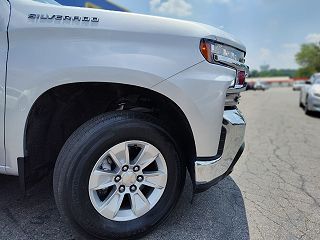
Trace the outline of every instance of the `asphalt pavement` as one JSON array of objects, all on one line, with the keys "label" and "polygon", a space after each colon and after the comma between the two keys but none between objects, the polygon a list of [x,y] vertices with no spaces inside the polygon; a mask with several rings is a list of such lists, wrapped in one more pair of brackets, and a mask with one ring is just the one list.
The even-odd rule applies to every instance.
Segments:
[{"label": "asphalt pavement", "polygon": [[[247,118],[246,148],[244,153],[230,176],[206,192],[196,195],[192,203],[191,185],[189,179],[177,207],[167,221],[145,238],[146,240],[161,239],[182,239],[186,240],[197,239],[232,239],[236,240],[247,239],[320,239],[320,115],[306,116],[298,104],[299,93],[287,88],[279,88],[261,92],[250,91],[244,93],[241,101],[240,108]],[[44,181],[26,196],[21,195],[17,178],[13,177],[0,175],[0,240],[13,239],[25,240],[30,239],[73,239],[71,233],[61,220],[54,203],[51,184],[49,180]]]}]

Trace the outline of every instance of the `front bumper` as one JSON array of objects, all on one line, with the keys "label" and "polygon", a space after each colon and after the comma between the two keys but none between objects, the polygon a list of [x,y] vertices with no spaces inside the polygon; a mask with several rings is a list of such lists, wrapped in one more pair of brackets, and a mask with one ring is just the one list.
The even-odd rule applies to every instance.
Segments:
[{"label": "front bumper", "polygon": [[207,189],[218,182],[231,173],[234,166],[240,157],[244,149],[244,138],[246,123],[240,111],[236,109],[232,110],[228,110],[224,111],[222,132],[221,137],[218,153],[215,157],[202,157],[198,158],[195,162],[195,192],[201,192]]},{"label": "front bumper", "polygon": [[308,101],[308,109],[311,111],[315,111],[320,112],[320,97],[316,96],[310,95]]}]

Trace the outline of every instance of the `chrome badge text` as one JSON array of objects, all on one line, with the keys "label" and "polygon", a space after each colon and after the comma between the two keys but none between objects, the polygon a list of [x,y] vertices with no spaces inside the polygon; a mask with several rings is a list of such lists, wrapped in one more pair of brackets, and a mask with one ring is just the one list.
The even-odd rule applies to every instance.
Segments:
[{"label": "chrome badge text", "polygon": [[79,16],[62,15],[48,14],[29,14],[28,17],[28,19],[35,20],[53,20],[60,21],[85,22],[92,22],[96,23],[99,22],[99,18],[97,17]]}]

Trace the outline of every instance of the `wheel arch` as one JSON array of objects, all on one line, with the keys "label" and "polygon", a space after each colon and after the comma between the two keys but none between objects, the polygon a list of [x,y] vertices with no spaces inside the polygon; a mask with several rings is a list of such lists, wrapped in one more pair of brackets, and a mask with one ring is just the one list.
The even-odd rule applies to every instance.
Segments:
[{"label": "wheel arch", "polygon": [[120,110],[121,107],[134,111],[140,111],[154,116],[160,119],[167,126],[169,131],[177,140],[181,156],[185,160],[192,178],[193,179],[194,168],[193,161],[196,154],[196,149],[192,129],[186,116],[179,106],[169,98],[161,94],[150,89],[138,86],[116,83],[94,82],[79,82],[75,83],[62,84],[51,88],[44,92],[35,100],[30,109],[25,123],[23,144],[24,154],[24,159],[18,160],[19,170],[19,175],[22,179],[23,187],[28,188],[44,176],[48,174],[53,168],[56,158],[63,144],[76,128],[94,116],[110,111]]}]

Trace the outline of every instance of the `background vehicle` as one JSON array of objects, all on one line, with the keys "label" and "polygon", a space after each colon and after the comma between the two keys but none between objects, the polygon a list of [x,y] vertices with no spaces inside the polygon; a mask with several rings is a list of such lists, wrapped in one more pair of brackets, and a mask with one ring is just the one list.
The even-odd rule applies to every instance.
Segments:
[{"label": "background vehicle", "polygon": [[268,85],[266,83],[259,81],[255,82],[255,83],[253,87],[254,90],[261,90],[266,91],[264,90],[268,89]]},{"label": "background vehicle", "polygon": [[305,86],[301,89],[300,96],[299,105],[305,109],[305,113],[308,114],[312,111],[320,111],[320,73],[314,73],[316,74],[312,75],[310,79],[306,82]]},{"label": "background vehicle", "polygon": [[293,91],[301,90],[302,86],[303,88],[305,84],[305,81],[297,81],[293,83]]},{"label": "background vehicle", "polygon": [[247,88],[245,89],[250,90],[254,90],[254,82],[248,82],[247,84]]},{"label": "background vehicle", "polygon": [[230,173],[242,153],[244,146],[245,120],[237,108],[240,92],[245,91],[245,78],[248,68],[244,64],[245,46],[231,35],[213,27],[197,23],[135,14],[61,6],[52,1],[40,1],[22,0],[9,1],[1,0],[0,13],[4,20],[0,22],[1,53],[0,58],[1,106],[1,144],[0,173],[19,176],[23,187],[27,188],[53,171],[53,185],[56,204],[62,216],[78,235],[87,238],[106,239],[110,238],[123,239],[140,237],[150,231],[167,217],[176,204],[182,190],[188,167],[194,186],[194,192],[204,191],[221,180]]}]

